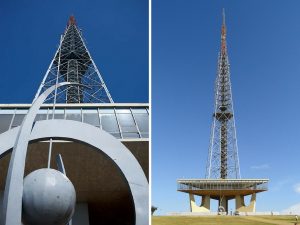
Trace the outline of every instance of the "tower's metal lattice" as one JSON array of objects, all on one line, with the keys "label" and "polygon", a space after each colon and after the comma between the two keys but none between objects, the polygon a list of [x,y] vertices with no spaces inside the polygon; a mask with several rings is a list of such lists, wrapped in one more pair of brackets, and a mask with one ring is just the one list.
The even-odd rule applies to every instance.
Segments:
[{"label": "tower's metal lattice", "polygon": [[215,104],[209,150],[206,172],[206,178],[211,179],[219,179],[233,178],[240,179],[240,173],[238,151],[235,123],[233,107],[232,95],[230,77],[230,68],[227,51],[226,34],[225,14],[223,10],[223,21],[221,33],[221,50],[219,54],[217,75],[215,87]]},{"label": "tower's metal lattice", "polygon": [[61,87],[54,91],[44,103],[53,103],[51,102],[60,103],[112,103],[113,100],[105,84],[103,79],[92,58],[83,40],[81,32],[77,26],[75,19],[72,15],[69,20],[65,31],[61,38],[59,46],[51,63],[35,96],[34,100],[49,87],[58,83],[68,81],[76,84],[65,87]]}]

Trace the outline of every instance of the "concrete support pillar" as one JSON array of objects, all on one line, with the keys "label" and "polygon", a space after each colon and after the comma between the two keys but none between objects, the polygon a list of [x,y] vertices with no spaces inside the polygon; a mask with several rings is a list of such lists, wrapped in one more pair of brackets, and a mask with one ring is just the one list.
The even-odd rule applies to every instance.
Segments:
[{"label": "concrete support pillar", "polygon": [[246,207],[244,200],[244,196],[238,195],[235,197],[236,201],[236,211],[243,212],[255,212],[256,208],[255,210],[256,204],[256,193],[254,193],[254,195],[253,193],[251,197],[250,204],[247,206]]},{"label": "concrete support pillar", "polygon": [[202,207],[208,210],[209,212],[210,210],[210,196],[202,196],[201,206],[199,207]]},{"label": "concrete support pillar", "polygon": [[202,199],[200,207],[199,205],[198,207],[195,201],[195,198],[193,194],[189,194],[190,204],[190,211],[193,212],[201,212],[206,213],[210,212],[210,196],[202,196]]}]

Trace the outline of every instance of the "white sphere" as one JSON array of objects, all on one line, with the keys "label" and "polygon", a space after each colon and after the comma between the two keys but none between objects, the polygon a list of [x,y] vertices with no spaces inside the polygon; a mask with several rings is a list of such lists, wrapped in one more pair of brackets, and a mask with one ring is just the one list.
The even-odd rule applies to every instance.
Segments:
[{"label": "white sphere", "polygon": [[56,170],[52,169],[44,168],[35,171],[31,173],[24,178],[24,186],[22,204],[23,209],[22,218],[24,224],[33,225],[65,225],[71,218],[74,212],[76,199],[76,195],[74,187],[70,180],[62,173]]}]

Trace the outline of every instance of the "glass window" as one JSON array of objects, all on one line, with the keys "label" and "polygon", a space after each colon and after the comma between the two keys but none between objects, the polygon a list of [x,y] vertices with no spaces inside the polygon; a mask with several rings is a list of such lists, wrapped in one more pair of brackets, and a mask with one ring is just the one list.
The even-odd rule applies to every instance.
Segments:
[{"label": "glass window", "polygon": [[116,109],[116,113],[119,114],[123,114],[123,113],[127,114],[131,114],[131,113],[130,109]]},{"label": "glass window", "polygon": [[11,114],[11,115],[15,114],[15,110],[13,109],[1,109],[0,112],[0,114]]},{"label": "glass window", "polygon": [[1,114],[0,117],[0,133],[2,133],[8,130],[13,116],[12,114]]},{"label": "glass window", "polygon": [[[54,119],[64,119],[65,117],[64,113],[65,113],[64,111],[66,110],[63,109],[55,109]],[[48,115],[48,119],[52,119],[53,111],[52,109],[49,109]]]},{"label": "glass window", "polygon": [[79,109],[66,109],[66,120],[70,120],[81,121],[79,122],[83,121],[81,119],[81,110]]},{"label": "glass window", "polygon": [[115,115],[116,114],[102,114],[101,117],[101,121],[102,129],[108,132],[113,133],[118,133],[119,131],[119,130],[117,122]]},{"label": "glass window", "polygon": [[116,138],[120,139],[121,137],[120,133],[109,133],[112,135]]},{"label": "glass window", "polygon": [[47,114],[48,113],[48,109],[40,109],[38,113],[41,114]]},{"label": "glass window", "polygon": [[14,119],[12,124],[12,128],[19,126],[20,126],[25,116],[25,114],[15,114]]},{"label": "glass window", "polygon": [[134,114],[134,117],[137,124],[140,132],[142,133],[144,132],[148,133],[149,131],[149,118],[148,114]]},{"label": "glass window", "polygon": [[88,109],[84,110],[83,111],[83,122],[99,127],[100,126],[99,119],[99,115],[97,110],[95,109],[86,110]]},{"label": "glass window", "polygon": [[124,139],[129,138],[139,138],[140,137],[138,133],[137,132],[135,133],[123,133],[122,131],[122,135]]},{"label": "glass window", "polygon": [[122,134],[124,132],[137,132],[137,130],[136,126],[134,122],[134,120],[131,114],[117,114],[118,120],[121,127]]},{"label": "glass window", "polygon": [[149,133],[141,133],[141,137],[144,138],[149,138]]},{"label": "glass window", "polygon": [[37,114],[34,121],[46,120],[47,118],[47,114]]},{"label": "glass window", "polygon": [[99,108],[100,115],[101,114],[114,114],[114,109],[112,108]]},{"label": "glass window", "polygon": [[144,108],[132,108],[132,113],[136,114],[143,113],[147,114],[147,110]]},{"label": "glass window", "polygon": [[17,109],[16,112],[16,114],[27,114],[28,110],[29,109]]},{"label": "glass window", "polygon": [[47,119],[47,114],[48,110],[46,109],[40,109],[38,114],[36,116],[34,121],[45,120]]}]

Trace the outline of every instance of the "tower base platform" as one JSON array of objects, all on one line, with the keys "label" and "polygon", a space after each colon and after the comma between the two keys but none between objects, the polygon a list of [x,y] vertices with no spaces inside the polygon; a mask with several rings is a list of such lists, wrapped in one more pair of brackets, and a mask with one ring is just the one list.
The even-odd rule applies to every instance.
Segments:
[{"label": "tower base platform", "polygon": [[[228,212],[228,201],[234,199],[235,199],[236,206],[235,211],[240,212],[255,212],[256,202],[256,194],[260,192],[267,191],[268,179],[181,179],[177,180],[178,186],[178,191],[184,192],[189,194],[190,208],[190,212],[206,213],[210,212],[210,199],[219,200],[218,212]],[[195,201],[195,195],[203,197],[200,206],[197,205]],[[245,205],[244,197],[250,195],[251,195],[250,205]]]}]

